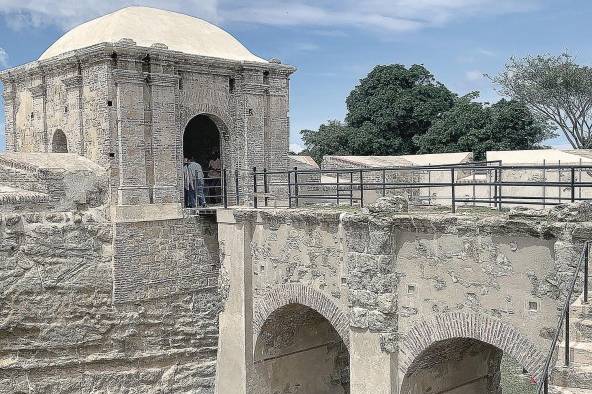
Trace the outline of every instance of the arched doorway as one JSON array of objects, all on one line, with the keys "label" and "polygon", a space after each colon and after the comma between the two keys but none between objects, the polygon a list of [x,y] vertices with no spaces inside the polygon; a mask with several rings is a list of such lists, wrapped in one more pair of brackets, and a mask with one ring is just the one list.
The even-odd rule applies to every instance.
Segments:
[{"label": "arched doorway", "polygon": [[491,393],[514,392],[524,394],[535,394],[536,386],[527,372],[522,369],[513,357],[507,355],[497,347],[473,338],[452,338],[435,342],[420,353],[413,361],[407,370],[402,382],[400,394],[475,393]]},{"label": "arched doorway", "polygon": [[190,120],[185,128],[183,136],[183,152],[184,160],[192,160],[200,164],[205,178],[204,183],[204,190],[205,200],[208,205],[215,205],[221,203],[221,170],[222,166],[221,157],[221,146],[220,131],[218,126],[210,116],[205,114],[201,114],[194,117]]},{"label": "arched doorway", "polygon": [[68,153],[67,141],[67,137],[66,136],[62,130],[59,129],[54,132],[52,140],[52,152],[55,153]]},{"label": "arched doorway", "polygon": [[254,392],[263,394],[286,393],[349,394],[349,355],[346,345],[330,322],[318,312],[301,304],[289,304],[279,308],[269,315],[256,339],[254,357]]}]

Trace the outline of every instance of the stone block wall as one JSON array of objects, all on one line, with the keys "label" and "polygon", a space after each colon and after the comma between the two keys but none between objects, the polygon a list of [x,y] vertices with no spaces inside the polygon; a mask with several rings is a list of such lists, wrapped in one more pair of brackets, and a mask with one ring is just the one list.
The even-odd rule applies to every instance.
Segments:
[{"label": "stone block wall", "polygon": [[[215,247],[215,224],[195,222],[161,223],[122,227],[104,220],[101,210],[91,209],[83,212],[40,212],[0,215],[0,393],[30,392],[39,393],[56,392],[172,392],[213,393],[218,335],[219,297],[214,280],[206,280],[207,286],[201,286],[204,278],[217,277],[217,252],[205,256],[205,237],[209,246]],[[114,254],[121,252],[120,242],[113,245],[114,230],[117,235],[124,235],[128,243],[128,257],[138,256],[138,262],[148,251],[161,260],[159,270],[154,261],[141,272],[145,277],[136,276],[135,297],[122,296],[121,288],[113,292],[113,264],[122,263]],[[198,260],[204,262],[204,273],[190,267]],[[128,270],[128,276],[133,277],[134,271]],[[121,272],[115,269],[117,281]],[[198,231],[210,231],[204,236]]]},{"label": "stone block wall", "polygon": [[216,293],[220,266],[219,261],[216,223],[211,218],[198,216],[181,219],[158,221],[147,221],[115,224],[113,275],[114,279],[114,301],[118,303],[139,300],[164,297],[171,294],[190,291],[205,291]]},{"label": "stone block wall", "polygon": [[[460,338],[482,342],[502,351],[519,362],[534,377],[538,376],[558,319],[558,309],[563,302],[583,241],[592,237],[590,205],[580,204],[544,212],[519,210],[505,214],[476,212],[461,215],[432,213],[426,214],[388,213],[373,209],[368,213],[346,213],[331,209],[255,210],[234,210],[235,232],[227,225],[221,245],[221,256],[233,254],[227,248],[231,239],[240,238],[249,244],[248,258],[244,259],[245,275],[253,274],[241,284],[245,299],[244,312],[253,314],[245,317],[246,335],[257,341],[264,325],[275,311],[292,304],[302,304],[317,311],[330,322],[350,349],[352,392],[374,392],[399,387],[416,366],[414,362],[436,342]],[[491,370],[499,367],[497,352],[483,359],[483,368],[477,370],[481,383],[496,389],[499,379],[489,376]],[[381,372],[368,379],[368,369]],[[236,308],[236,293],[230,305]]]}]

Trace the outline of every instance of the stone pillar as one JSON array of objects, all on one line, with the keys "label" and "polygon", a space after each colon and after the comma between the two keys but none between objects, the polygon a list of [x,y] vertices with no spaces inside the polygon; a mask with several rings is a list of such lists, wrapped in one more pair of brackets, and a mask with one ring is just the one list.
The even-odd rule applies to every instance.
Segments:
[{"label": "stone pillar", "polygon": [[4,86],[4,91],[3,96],[4,102],[5,124],[5,135],[6,151],[17,151],[16,120],[14,115],[15,113],[14,107],[15,103],[15,98],[14,85],[6,83]]},{"label": "stone pillar", "polygon": [[139,72],[124,70],[113,70],[113,77],[116,84],[117,110],[117,135],[119,156],[118,160],[119,174],[118,205],[132,205],[149,203],[149,191],[146,179],[146,167],[145,144],[144,126],[143,75]]},{"label": "stone pillar", "polygon": [[381,350],[380,339],[380,334],[376,333],[372,333],[367,330],[353,329],[350,332],[350,386],[351,394],[398,394],[398,382],[396,361],[394,356]]},{"label": "stone pillar", "polygon": [[31,123],[31,129],[33,140],[33,144],[26,147],[26,151],[33,152],[48,152],[48,142],[45,118],[46,85],[42,82],[31,87],[30,89],[32,100],[32,110],[33,108]]},{"label": "stone pillar", "polygon": [[179,202],[179,191],[181,187],[177,182],[177,170],[180,160],[176,155],[177,137],[177,127],[175,109],[176,88],[178,83],[178,76],[169,74],[158,74],[150,73],[151,97],[152,125],[152,146],[154,170],[153,203],[168,203]]},{"label": "stone pillar", "polygon": [[253,331],[252,273],[250,245],[252,238],[253,228],[249,221],[236,221],[231,210],[219,210],[218,215],[218,237],[222,259],[221,264],[222,292],[226,299],[224,303],[224,308],[219,317],[219,337],[216,376],[216,394],[250,394],[249,388],[252,377],[254,348]]},{"label": "stone pillar", "polygon": [[73,122],[79,126],[77,132],[74,130],[64,130],[65,134],[70,137],[69,142],[68,151],[72,153],[77,152],[81,157],[85,155],[84,135],[83,128],[83,117],[82,82],[82,75],[76,75],[62,80],[66,88],[68,103],[73,103],[77,106],[70,109],[70,116],[75,116],[75,122]]}]

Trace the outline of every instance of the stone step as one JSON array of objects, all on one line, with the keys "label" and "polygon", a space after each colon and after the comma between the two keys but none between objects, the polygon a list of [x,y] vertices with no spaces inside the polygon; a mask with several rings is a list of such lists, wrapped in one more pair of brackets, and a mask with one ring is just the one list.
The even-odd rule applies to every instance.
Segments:
[{"label": "stone step", "polygon": [[574,329],[573,330],[573,334],[570,333],[575,341],[586,342],[592,342],[592,319],[577,319],[571,320],[570,318],[571,324],[570,328]]},{"label": "stone step", "polygon": [[[581,295],[571,304],[570,309],[570,313],[572,318],[577,319],[592,319],[592,291],[589,295],[589,302],[586,304],[583,303],[583,295]],[[592,290],[592,286],[591,289]]]},{"label": "stone step", "polygon": [[556,386],[578,389],[585,389],[592,390],[592,365],[583,365],[575,364],[569,367],[565,367],[559,366],[554,369],[551,378],[551,383]]},{"label": "stone step", "polygon": [[586,389],[572,388],[557,386],[550,386],[549,389],[549,393],[554,394],[592,394],[592,390]]},{"label": "stone step", "polygon": [[[592,342],[570,341],[570,363],[573,363],[575,365],[592,365]],[[558,363],[563,363],[565,359],[565,350],[564,343],[558,344]]]}]

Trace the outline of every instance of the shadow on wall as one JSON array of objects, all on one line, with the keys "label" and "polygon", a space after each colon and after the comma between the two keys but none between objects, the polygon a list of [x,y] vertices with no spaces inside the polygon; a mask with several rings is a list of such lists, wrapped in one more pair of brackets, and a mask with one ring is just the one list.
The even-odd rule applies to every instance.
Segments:
[{"label": "shadow on wall", "polygon": [[272,394],[278,392],[295,392],[325,394],[349,394],[349,354],[346,346],[331,323],[316,311],[300,304],[289,304],[278,309],[270,315],[264,324],[256,342],[254,360],[254,392],[262,394]]}]

